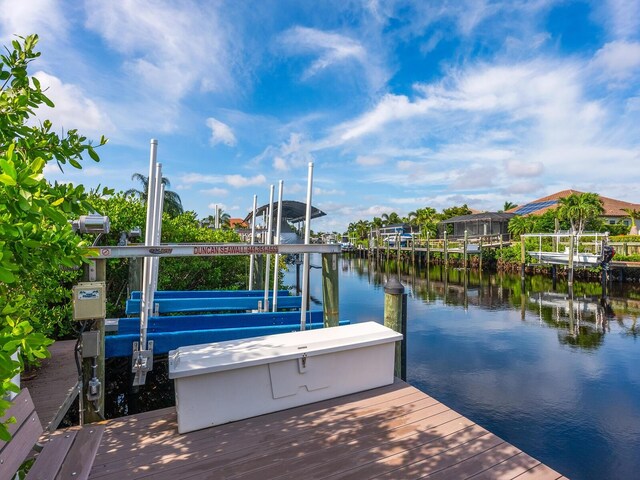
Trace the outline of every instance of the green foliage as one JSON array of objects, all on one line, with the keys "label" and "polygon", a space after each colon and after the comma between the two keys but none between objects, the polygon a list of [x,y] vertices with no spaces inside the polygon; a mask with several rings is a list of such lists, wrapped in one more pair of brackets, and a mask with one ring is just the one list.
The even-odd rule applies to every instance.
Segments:
[{"label": "green foliage", "polygon": [[[11,42],[13,49],[0,57],[0,79],[3,83],[0,92],[0,313],[0,399],[8,392],[17,390],[10,380],[22,367],[21,361],[12,361],[11,356],[19,350],[26,360],[31,361],[48,356],[46,347],[51,343],[40,330],[33,328],[62,313],[55,308],[52,312],[47,308],[64,296],[55,283],[63,274],[59,271],[59,267],[78,267],[86,254],[86,245],[73,231],[68,221],[71,217],[89,209],[90,205],[83,187],[69,184],[49,184],[44,178],[43,171],[46,164],[55,160],[60,168],[67,164],[79,169],[85,154],[95,161],[99,160],[93,146],[75,130],[69,130],[63,136],[53,132],[51,122],[45,120],[39,123],[30,120],[40,105],[54,106],[42,90],[37,79],[28,75],[28,65],[40,55],[34,49],[39,39],[36,35]],[[0,438],[7,439],[8,433],[5,424],[0,424]],[[0,417],[4,414],[8,403],[0,401]],[[101,138],[100,146],[107,142]]]},{"label": "green foliage", "polygon": [[559,199],[558,204],[557,213],[559,220],[568,220],[573,231],[579,234],[583,232],[588,223],[599,217],[604,211],[601,200],[596,193],[589,193],[575,194]]},{"label": "green foliage", "polygon": [[472,213],[466,204],[459,207],[455,206],[444,209],[439,216],[439,220],[444,220],[455,217],[459,216],[468,215]]},{"label": "green foliage", "polygon": [[[163,176],[161,180],[162,184],[165,186],[163,206],[163,211],[171,216],[175,216],[184,212],[183,207],[179,195],[175,192],[168,190],[170,186],[170,182],[168,178]],[[142,183],[143,190],[130,189],[125,192],[125,195],[130,195],[137,196],[142,203],[146,206],[148,195],[148,177],[139,173],[134,173],[131,179]]]},{"label": "green foliage", "polygon": [[622,253],[616,252],[614,259],[616,261],[636,262],[640,262],[640,254],[636,254],[624,255]]},{"label": "green foliage", "polygon": [[[246,288],[248,271],[248,257],[243,256],[165,258],[160,261],[158,289],[184,290],[205,289],[237,289]],[[138,199],[131,195],[120,192],[107,198],[97,198],[92,201],[97,211],[110,217],[111,233],[100,240],[102,245],[117,245],[123,232],[129,232],[136,227],[143,227],[142,235],[144,239],[144,226],[146,218],[146,208]],[[173,217],[167,214],[163,214],[162,243],[224,243],[241,241],[238,234],[229,229],[214,230],[202,226],[195,213],[188,211]],[[124,302],[128,294],[127,289],[132,269],[140,268],[142,260],[126,259],[114,259],[107,262],[107,293],[108,297],[107,314],[111,316],[119,316],[124,314]]]},{"label": "green foliage", "polygon": [[609,239],[610,242],[640,242],[640,235],[621,235],[617,236],[610,236]]}]

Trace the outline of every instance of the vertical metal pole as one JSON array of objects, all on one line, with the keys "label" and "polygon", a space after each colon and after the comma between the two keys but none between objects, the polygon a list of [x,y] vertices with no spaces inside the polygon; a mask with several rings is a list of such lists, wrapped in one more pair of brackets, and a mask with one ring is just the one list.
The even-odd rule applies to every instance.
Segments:
[{"label": "vertical metal pole", "polygon": [[[157,149],[158,141],[152,138],[151,145],[149,175],[147,181],[147,209],[145,233],[145,245],[152,246],[154,241],[154,232],[155,206],[156,195],[155,195],[157,168]],[[152,257],[145,257],[143,265],[143,282],[141,296],[140,325],[140,344],[139,348],[142,350],[146,349],[146,344],[148,320],[149,313],[152,309],[152,305],[153,299],[150,298],[150,284],[152,280]]]},{"label": "vertical metal pole", "polygon": [[[264,294],[263,311],[269,311],[269,297],[270,275],[270,267],[271,255],[267,253],[266,257],[264,290]],[[274,185],[270,185],[269,210],[268,225],[267,232],[267,236],[265,242],[266,245],[271,245],[272,241],[273,206]]]},{"label": "vertical metal pole", "polygon": [[[309,253],[303,253],[303,260],[302,285],[301,325],[300,330],[304,331],[306,327],[306,317],[308,305],[309,281]],[[311,210],[312,193],[313,173],[313,162],[309,162],[308,167],[308,183],[307,188],[305,232],[304,242],[307,246],[310,242],[310,232]]]},{"label": "vertical metal pole", "polygon": [[214,221],[214,228],[217,229],[219,228],[219,209],[218,204],[215,204]]},{"label": "vertical metal pole", "polygon": [[[256,217],[257,203],[257,195],[254,195],[253,200],[252,220],[251,227],[251,237],[250,244],[253,245],[255,244]],[[251,253],[250,257],[249,276],[249,282],[248,289],[253,290],[254,269],[255,261],[255,255]]]},{"label": "vertical metal pole", "polygon": [[[277,215],[275,244],[278,245],[280,244],[282,214],[283,181],[284,180],[280,180],[279,182]],[[274,274],[273,285],[273,292],[272,311],[275,312],[277,311],[278,290],[278,285],[279,261],[280,255],[278,252],[275,256]]]}]

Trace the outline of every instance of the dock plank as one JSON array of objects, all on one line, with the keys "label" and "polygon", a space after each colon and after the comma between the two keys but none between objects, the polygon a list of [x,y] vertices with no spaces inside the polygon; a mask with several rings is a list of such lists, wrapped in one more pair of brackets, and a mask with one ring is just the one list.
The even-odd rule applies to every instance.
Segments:
[{"label": "dock plank", "polygon": [[188,479],[221,478],[238,480],[292,478],[329,479],[400,478],[489,478],[496,479],[557,478],[561,475],[429,396],[401,381],[396,381],[393,385],[181,435],[177,433],[175,409],[170,409],[111,420],[105,423],[105,432],[89,476],[93,479]]},{"label": "dock plank", "polygon": [[78,375],[74,358],[75,340],[64,340],[53,343],[49,348],[50,357],[41,361],[41,365],[32,379],[22,378],[21,383],[22,387],[28,388],[39,416],[45,429],[51,431],[55,430],[70,404],[77,395],[77,383]]}]

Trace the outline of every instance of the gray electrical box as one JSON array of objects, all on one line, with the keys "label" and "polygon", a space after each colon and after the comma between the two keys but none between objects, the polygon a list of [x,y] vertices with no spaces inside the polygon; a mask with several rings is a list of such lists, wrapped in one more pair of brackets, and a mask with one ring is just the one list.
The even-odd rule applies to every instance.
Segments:
[{"label": "gray electrical box", "polygon": [[105,282],[82,282],[73,287],[73,316],[74,320],[83,320],[105,318],[106,314],[106,289]]},{"label": "gray electrical box", "polygon": [[82,332],[82,357],[85,358],[98,357],[100,354],[100,336],[98,330],[90,330],[92,331]]}]

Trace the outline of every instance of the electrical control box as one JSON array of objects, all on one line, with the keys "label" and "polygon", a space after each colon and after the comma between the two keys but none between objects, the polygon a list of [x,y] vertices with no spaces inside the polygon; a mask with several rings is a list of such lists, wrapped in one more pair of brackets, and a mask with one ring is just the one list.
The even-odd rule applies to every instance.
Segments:
[{"label": "electrical control box", "polygon": [[82,282],[73,287],[73,316],[74,320],[83,320],[105,318],[106,314],[106,289],[105,282]]},{"label": "electrical control box", "polygon": [[92,330],[90,331],[86,331],[82,333],[82,357],[87,358],[98,357],[100,354],[100,336],[98,330]]}]

